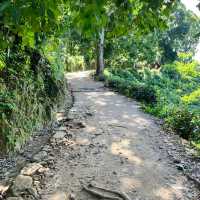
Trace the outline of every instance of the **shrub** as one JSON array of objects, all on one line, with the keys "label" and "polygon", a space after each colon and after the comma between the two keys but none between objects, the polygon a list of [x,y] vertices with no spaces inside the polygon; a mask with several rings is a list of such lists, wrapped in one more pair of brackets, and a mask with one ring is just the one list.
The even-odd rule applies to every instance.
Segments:
[{"label": "shrub", "polygon": [[[0,131],[1,129],[0,138],[0,152],[8,150],[15,150],[21,146],[33,132],[33,130],[37,129],[40,125],[45,124],[48,120],[52,118],[52,112],[55,106],[57,106],[63,96],[63,90],[65,86],[63,79],[63,77],[60,79],[56,79],[52,69],[50,65],[42,55],[40,61],[35,66],[34,64],[34,69],[31,68],[31,64],[27,64],[29,60],[29,56],[24,51],[20,51],[15,54],[13,52],[12,57],[13,61],[15,61],[15,65],[12,64],[8,65],[0,71],[0,79],[1,83],[0,92]],[[23,55],[24,62],[18,59],[18,55]]]},{"label": "shrub", "polygon": [[179,72],[177,71],[176,67],[172,64],[167,64],[169,65],[164,65],[161,69],[161,74],[162,72],[163,76],[166,76],[171,79],[179,80],[181,76]]},{"label": "shrub", "polygon": [[131,91],[132,89],[132,97],[138,100],[139,101],[140,101],[144,102],[148,104],[152,104],[156,103],[156,92],[154,88],[150,86],[143,84],[134,84],[136,85],[132,86]]},{"label": "shrub", "polygon": [[185,107],[177,107],[179,108],[174,108],[170,111],[168,116],[166,120],[167,124],[182,137],[185,139],[191,139],[194,135],[193,136],[195,129],[195,125],[192,121],[193,117],[194,119],[194,114],[191,112]]},{"label": "shrub", "polygon": [[198,112],[198,113],[194,115],[192,120],[192,124],[194,128],[193,136],[193,140],[200,142],[200,112]]},{"label": "shrub", "polygon": [[135,81],[137,82],[140,78],[141,80],[141,77],[139,73],[134,69],[133,68],[123,69],[118,68],[114,69],[116,68],[113,68],[109,69],[109,70],[111,74],[127,80],[131,81]]},{"label": "shrub", "polygon": [[198,89],[194,91],[188,95],[186,95],[182,97],[182,101],[188,104],[199,104],[200,102],[200,88],[198,88]]},{"label": "shrub", "polygon": [[81,71],[85,69],[85,65],[83,56],[77,55],[73,56],[68,54],[67,56],[66,65],[66,71],[71,72],[77,71]]},{"label": "shrub", "polygon": [[198,68],[199,64],[195,61],[194,61],[187,63],[179,62],[175,62],[176,66],[176,68],[183,78],[195,78],[200,76],[200,70]]},{"label": "shrub", "polygon": [[[169,65],[164,65],[159,72],[159,70],[153,70],[144,68],[137,71],[133,69],[119,69],[121,68],[113,69],[106,69],[104,73],[105,79],[109,86],[113,88],[117,91],[127,96],[134,98],[139,101],[143,102],[144,108],[147,112],[164,119],[169,126],[170,127],[181,136],[186,139],[191,139],[194,141],[200,141],[200,104],[199,81],[198,70],[194,67],[188,71],[188,66],[191,64],[193,67],[194,65],[188,62],[184,63],[180,63],[176,62]],[[179,70],[180,66],[186,69]]]},{"label": "shrub", "polygon": [[113,88],[117,88],[120,82],[120,77],[114,76],[112,76],[108,78],[107,82],[107,86]]}]

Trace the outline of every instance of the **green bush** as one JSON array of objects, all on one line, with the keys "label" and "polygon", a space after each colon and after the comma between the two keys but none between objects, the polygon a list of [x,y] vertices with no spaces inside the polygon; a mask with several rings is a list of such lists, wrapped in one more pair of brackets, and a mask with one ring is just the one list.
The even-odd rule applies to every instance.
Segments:
[{"label": "green bush", "polygon": [[192,125],[194,126],[193,139],[193,140],[198,142],[199,144],[200,142],[200,112],[198,112],[198,113],[194,115],[192,121]]},{"label": "green bush", "polygon": [[[127,68],[128,69],[113,68],[109,68],[104,71],[104,75],[105,81],[108,86],[125,95],[133,98],[144,103],[144,107],[145,111],[161,118],[165,120],[172,130],[176,132],[184,138],[200,142],[200,95],[199,91],[200,79],[197,63],[187,61],[187,63],[181,62],[175,62],[171,64],[165,65],[159,70],[146,68],[138,70]],[[192,68],[188,69],[190,65]]]},{"label": "green bush", "polygon": [[120,77],[114,76],[110,77],[107,81],[107,86],[113,88],[118,88],[118,87],[120,83]]},{"label": "green bush", "polygon": [[169,65],[164,65],[161,69],[161,74],[162,72],[163,76],[165,76],[171,79],[179,80],[181,77],[180,73],[178,71],[174,66],[175,65],[167,64]]},{"label": "green bush", "polygon": [[168,116],[166,120],[167,124],[174,130],[182,137],[185,139],[191,139],[194,135],[193,136],[195,129],[195,124],[191,122],[194,116],[194,114],[190,112],[187,108],[183,107],[177,107],[179,108],[174,108],[170,111]]},{"label": "green bush", "polygon": [[139,101],[141,101],[147,104],[152,104],[156,103],[156,92],[154,88],[150,86],[143,84],[136,84],[131,88],[132,96],[132,97]]},{"label": "green bush", "polygon": [[194,91],[188,95],[184,95],[182,98],[182,101],[186,103],[187,104],[197,104],[198,105],[200,101],[200,88],[198,88],[198,89]]},{"label": "green bush", "polygon": [[82,71],[85,69],[85,65],[83,56],[78,55],[74,55],[74,56],[68,54],[67,56],[66,63],[66,70],[67,72]]},{"label": "green bush", "polygon": [[[29,54],[27,54],[23,51],[15,53],[12,53],[12,59],[7,66],[0,71],[0,79],[1,83],[0,92],[0,149],[1,152],[8,150],[14,150],[24,144],[27,139],[33,132],[39,126],[45,123],[52,118],[52,112],[54,108],[63,97],[63,92],[65,85],[63,79],[56,79],[50,65],[42,55],[39,63],[31,68],[31,62],[30,64]],[[23,61],[18,59],[18,58],[23,55]]]}]

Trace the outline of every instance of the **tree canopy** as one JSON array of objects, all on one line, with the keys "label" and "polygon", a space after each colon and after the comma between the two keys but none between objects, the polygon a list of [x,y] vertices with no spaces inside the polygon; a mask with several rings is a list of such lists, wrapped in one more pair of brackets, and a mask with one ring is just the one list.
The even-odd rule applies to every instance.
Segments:
[{"label": "tree canopy", "polygon": [[74,1],[60,0],[56,1],[50,0],[45,1],[41,0],[12,0],[3,0],[0,4],[0,12],[1,10],[0,19],[1,39],[0,46],[1,50],[5,49],[10,46],[18,40],[22,46],[29,46],[33,47],[37,44],[41,44],[48,36],[58,36],[64,32],[68,32],[69,26],[66,25],[70,19],[71,23],[71,26],[79,32],[82,37],[89,37],[98,43],[99,38],[99,34],[103,29],[106,33],[106,37],[109,38],[117,37],[125,34],[131,30],[134,30],[135,35],[141,35],[153,30],[156,27],[162,28],[166,27],[166,20],[173,5],[173,1],[158,0],[154,1],[138,0],[122,0],[104,1],[94,0]]}]

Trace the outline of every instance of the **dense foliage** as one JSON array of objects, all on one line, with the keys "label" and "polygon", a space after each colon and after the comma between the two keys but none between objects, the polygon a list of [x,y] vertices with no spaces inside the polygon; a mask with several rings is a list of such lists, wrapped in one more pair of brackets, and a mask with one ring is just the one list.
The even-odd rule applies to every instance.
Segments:
[{"label": "dense foliage", "polygon": [[60,38],[51,37],[54,35],[58,35],[59,27],[58,28],[60,12],[59,8],[61,1],[23,1],[18,0],[14,1],[3,0],[0,3],[0,84],[0,151],[18,149],[37,128],[51,119],[53,110],[63,96],[63,91],[65,86],[63,76],[63,61],[60,57],[65,50],[61,47],[63,43]]},{"label": "dense foliage", "polygon": [[111,87],[129,97],[132,97],[144,103],[144,109],[148,112],[164,119],[168,126],[184,138],[187,139],[191,139],[200,143],[200,71],[199,64],[194,61],[185,61],[180,58],[180,60],[173,63],[162,66],[160,69],[155,69],[143,68],[138,70],[131,68],[124,69],[122,68],[110,68],[104,71],[104,75],[106,80],[106,84]]},{"label": "dense foliage", "polygon": [[39,125],[48,120],[52,118],[51,113],[53,109],[62,95],[63,88],[64,84],[61,80],[56,80],[50,66],[48,62],[45,58],[40,58],[39,62],[37,65],[37,73],[31,68],[30,57],[23,52],[15,53],[17,54],[12,53],[12,60],[14,64],[8,66],[1,71],[0,105],[1,114],[0,115],[0,123],[1,133],[0,137],[1,151],[5,146],[10,149],[14,147],[18,147],[19,148],[22,143],[24,143],[27,138]]},{"label": "dense foliage", "polygon": [[178,4],[172,12],[169,19],[167,21],[168,28],[163,31],[157,28],[156,28],[149,33],[137,38],[134,35],[134,31],[129,32],[129,34],[121,37],[110,40],[106,43],[105,50],[106,54],[105,58],[106,66],[119,67],[135,67],[144,66],[152,68],[157,67],[163,64],[170,63],[178,59],[178,52],[189,52],[194,55],[196,47],[198,43],[199,38],[196,36],[199,32],[200,28],[199,18],[192,13],[186,10],[182,4]]}]

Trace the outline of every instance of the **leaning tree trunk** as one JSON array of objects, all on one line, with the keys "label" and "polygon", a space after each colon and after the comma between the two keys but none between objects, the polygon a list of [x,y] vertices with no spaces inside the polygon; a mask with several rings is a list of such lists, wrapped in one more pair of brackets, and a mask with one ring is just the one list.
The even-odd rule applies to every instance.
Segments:
[{"label": "leaning tree trunk", "polygon": [[100,33],[99,31],[99,37],[96,49],[97,60],[96,61],[96,74],[97,76],[103,73],[104,67],[104,39],[105,35],[103,27]]}]

